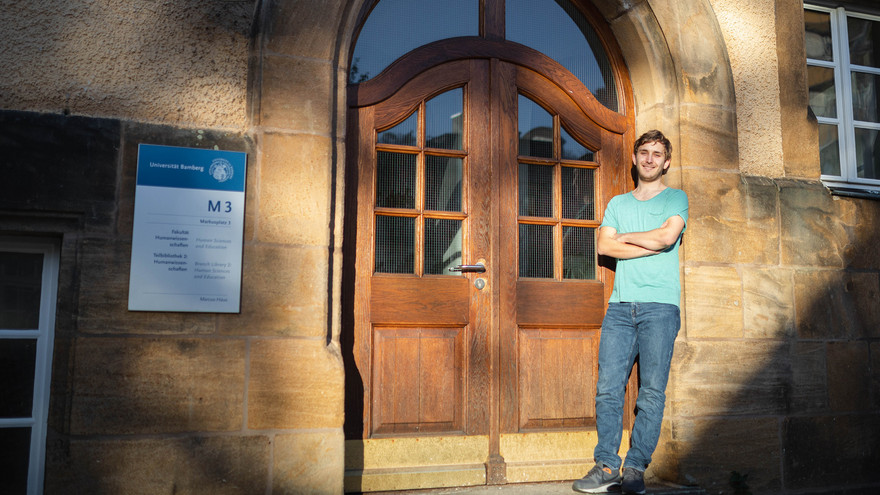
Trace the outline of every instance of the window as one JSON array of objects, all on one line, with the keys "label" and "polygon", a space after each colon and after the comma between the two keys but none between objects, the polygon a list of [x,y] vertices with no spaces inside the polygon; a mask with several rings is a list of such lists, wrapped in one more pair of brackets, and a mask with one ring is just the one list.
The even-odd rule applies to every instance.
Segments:
[{"label": "window", "polygon": [[54,331],[54,317],[58,267],[58,257],[56,245],[50,241],[0,238],[0,399],[0,478],[5,494],[42,494],[50,373]]},{"label": "window", "polygon": [[413,2],[409,0],[382,0],[374,8],[357,37],[349,73],[349,82],[355,84],[367,81],[376,76],[407,52],[436,41],[458,37],[488,37],[484,29],[481,34],[480,17],[488,18],[501,7],[505,14],[504,21],[505,39],[530,47],[549,56],[575,75],[603,105],[614,111],[619,111],[617,90],[610,61],[594,28],[571,0],[447,0],[427,2]]},{"label": "window", "polygon": [[805,39],[810,106],[818,120],[821,170],[822,180],[834,191],[841,194],[867,195],[880,198],[880,16],[853,12],[841,7],[835,9],[816,6],[805,6]]}]

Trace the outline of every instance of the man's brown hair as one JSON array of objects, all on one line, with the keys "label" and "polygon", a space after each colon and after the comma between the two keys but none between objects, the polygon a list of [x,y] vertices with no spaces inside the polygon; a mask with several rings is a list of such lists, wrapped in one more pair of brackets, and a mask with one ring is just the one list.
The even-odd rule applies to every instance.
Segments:
[{"label": "man's brown hair", "polygon": [[665,150],[665,159],[667,160],[671,159],[672,150],[672,146],[670,142],[661,131],[655,129],[646,132],[639,137],[635,142],[633,148],[633,154],[638,154],[638,149],[645,144],[657,142],[664,146]]}]

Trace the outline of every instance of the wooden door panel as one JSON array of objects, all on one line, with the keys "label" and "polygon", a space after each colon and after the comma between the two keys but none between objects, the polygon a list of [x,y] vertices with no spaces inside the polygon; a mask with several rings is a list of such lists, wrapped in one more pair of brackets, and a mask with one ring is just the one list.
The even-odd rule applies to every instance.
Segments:
[{"label": "wooden door panel", "polygon": [[464,328],[389,328],[375,327],[374,331],[373,398],[373,434],[416,433],[457,433],[463,431],[463,407],[465,347],[464,342]]},{"label": "wooden door panel", "polygon": [[465,277],[439,277],[423,278],[413,277],[373,276],[371,280],[371,299],[370,310],[372,323],[422,324],[427,323],[446,325],[455,324],[464,325],[468,323],[469,311],[470,285]]},{"label": "wooden door panel", "polygon": [[552,281],[520,280],[516,285],[517,321],[519,325],[549,325],[553,326],[572,325],[577,326],[600,325],[603,317],[604,295],[604,284],[598,282]]},{"label": "wooden door panel", "polygon": [[594,409],[595,383],[597,365],[593,357],[598,348],[598,328],[564,330],[521,328],[518,337],[520,412],[519,430],[579,427],[595,424]]}]

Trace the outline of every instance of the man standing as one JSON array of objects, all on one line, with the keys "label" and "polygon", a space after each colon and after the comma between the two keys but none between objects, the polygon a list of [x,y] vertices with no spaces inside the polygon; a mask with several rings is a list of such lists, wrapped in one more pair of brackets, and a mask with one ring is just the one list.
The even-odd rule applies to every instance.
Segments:
[{"label": "man standing", "polygon": [[[638,183],[634,191],[611,198],[598,232],[597,252],[617,259],[616,273],[607,312],[602,325],[598,360],[599,368],[596,401],[598,443],[594,452],[595,465],[585,477],[574,482],[573,490],[586,493],[600,493],[620,484],[623,493],[646,493],[643,477],[659,438],[665,402],[665,393],[675,339],[680,327],[680,274],[678,250],[688,215],[688,199],[685,192],[665,186],[661,180],[671,164],[671,143],[660,131],[652,130],[642,135],[634,144],[632,160],[638,174]],[[623,409],[626,382],[637,354],[639,358],[640,383],[631,446],[624,461],[622,483],[620,474],[621,458],[617,453],[621,442]]]}]

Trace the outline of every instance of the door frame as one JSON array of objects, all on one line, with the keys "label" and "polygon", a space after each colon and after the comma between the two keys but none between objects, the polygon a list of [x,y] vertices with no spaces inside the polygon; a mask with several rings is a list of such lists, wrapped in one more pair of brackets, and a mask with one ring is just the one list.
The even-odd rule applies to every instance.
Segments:
[{"label": "door frame", "polygon": [[[583,454],[584,448],[595,444],[595,432],[548,432],[543,437],[555,439],[552,444],[569,446],[565,451],[569,457],[582,453],[574,462],[562,463],[549,474],[533,472],[536,463],[525,460],[538,443],[523,442],[523,435],[516,433],[503,433],[500,420],[503,398],[495,397],[490,401],[488,434],[468,437],[424,437],[415,439],[397,438],[398,448],[410,441],[430,450],[453,439],[459,442],[467,438],[465,443],[478,451],[488,446],[489,460],[476,455],[462,455],[454,477],[448,472],[439,479],[405,469],[395,474],[383,473],[381,466],[372,464],[371,458],[393,459],[396,454],[387,450],[387,443],[363,438],[365,412],[363,408],[364,385],[354,364],[352,331],[344,331],[341,337],[346,378],[346,491],[369,491],[401,489],[400,476],[410,476],[407,488],[426,488],[432,486],[456,486],[550,479],[571,479],[590,466]],[[398,88],[428,69],[447,62],[467,58],[497,60],[524,67],[562,88],[580,109],[599,126],[621,136],[620,168],[597,188],[608,192],[608,197],[630,190],[628,154],[624,151],[634,140],[634,106],[629,78],[618,50],[607,50],[616,74],[622,114],[608,110],[583,88],[583,84],[552,59],[530,48],[502,41],[479,38],[440,40],[410,52],[372,80],[348,87],[348,107],[353,108],[372,105],[390,98]],[[361,129],[355,111],[349,111],[347,148],[344,242],[350,242],[357,234],[358,204],[356,192],[352,186],[360,175],[356,158],[360,155]],[[343,329],[353,329],[355,325],[354,300],[358,297],[353,268],[357,252],[350,247],[343,250]],[[498,390],[502,373],[516,373],[515,369],[504,370],[500,358],[500,332],[494,329],[490,332],[489,378],[493,383],[490,390]],[[613,278],[613,270],[607,260],[601,260],[598,269],[606,282],[603,305],[610,294]],[[519,459],[523,461],[517,472],[509,472],[505,458],[509,461]],[[505,116],[498,108],[492,118],[501,121]],[[411,452],[409,462],[418,463],[419,454]],[[492,188],[495,193],[507,185],[495,182]],[[632,425],[632,412],[624,418],[625,424]],[[442,466],[447,469],[453,462],[446,458]],[[500,259],[498,252],[493,252],[493,259]],[[495,150],[502,143],[491,143]],[[607,40],[610,34],[607,30],[603,39]]]}]

